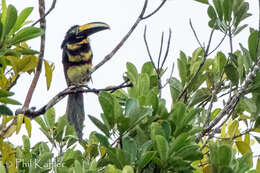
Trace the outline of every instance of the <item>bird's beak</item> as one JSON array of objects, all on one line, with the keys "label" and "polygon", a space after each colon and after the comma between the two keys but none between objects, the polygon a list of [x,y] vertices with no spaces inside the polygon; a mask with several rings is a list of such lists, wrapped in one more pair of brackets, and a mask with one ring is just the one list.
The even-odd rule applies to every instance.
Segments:
[{"label": "bird's beak", "polygon": [[80,26],[79,25],[79,29],[77,35],[80,36],[88,37],[88,36],[93,34],[99,31],[105,30],[106,29],[110,29],[110,26],[108,24],[101,22],[94,22],[92,23],[87,24]]}]

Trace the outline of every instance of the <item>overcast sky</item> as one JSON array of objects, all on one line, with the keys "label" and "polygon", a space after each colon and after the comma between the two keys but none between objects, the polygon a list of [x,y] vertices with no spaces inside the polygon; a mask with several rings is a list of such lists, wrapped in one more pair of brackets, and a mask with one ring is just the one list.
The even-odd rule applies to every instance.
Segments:
[{"label": "overcast sky", "polygon": [[[94,65],[101,61],[114,47],[127,32],[137,18],[143,6],[144,0],[80,0],[74,1],[64,0],[60,1],[58,0],[55,9],[47,16],[47,21],[45,59],[55,64],[55,70],[53,74],[53,80],[49,91],[46,90],[45,78],[43,72],[30,105],[38,108],[45,104],[55,95],[66,87],[61,60],[61,51],[60,46],[66,32],[72,25],[81,24],[97,21],[101,21],[110,25],[111,29],[97,33],[91,36],[91,44],[94,56],[93,61]],[[171,65],[178,57],[180,50],[184,51],[187,55],[191,55],[192,51],[199,47],[189,26],[189,19],[191,19],[199,37],[202,42],[207,42],[210,31],[208,25],[207,6],[192,0],[168,0],[163,8],[156,14],[150,18],[141,22],[131,37],[111,60],[95,72],[92,77],[94,83],[90,83],[90,87],[99,88],[103,88],[110,85],[115,85],[119,84],[123,81],[122,77],[126,69],[125,65],[127,61],[134,63],[140,69],[142,64],[149,60],[145,47],[143,39],[143,34],[144,26],[147,25],[147,36],[152,54],[155,58],[158,54],[160,43],[161,32],[164,31],[167,37],[169,28],[172,28],[172,42],[169,55],[166,64],[168,67],[168,72],[165,79],[169,76]],[[23,103],[33,76],[24,74],[13,89],[16,93],[15,98]],[[85,94],[84,99],[86,115],[90,114],[100,118],[100,106],[96,95],[92,94]],[[26,7],[35,7],[30,19],[35,21],[39,18],[38,11],[38,1],[34,0],[28,0],[24,1],[18,0],[7,0],[8,4],[12,3],[20,11]],[[253,15],[245,21],[250,27],[257,28],[258,23],[257,2],[250,0],[250,11]],[[32,143],[34,144],[45,139],[35,123],[32,124]],[[247,46],[248,28],[234,39],[234,47],[238,48],[237,43],[241,42],[245,46]],[[57,116],[61,116],[65,113],[66,103],[66,98],[55,106]],[[96,129],[86,117],[85,125],[88,127],[83,130],[86,138],[90,132]],[[15,135],[10,139],[21,146],[21,135],[26,133],[23,126],[21,133],[17,136]],[[162,0],[149,0],[148,13],[154,9]],[[33,49],[39,50],[39,39],[35,39],[29,42]],[[217,43],[223,37],[217,31],[213,41],[213,45]],[[169,89],[166,87],[163,97],[167,99],[170,105],[170,98]],[[219,49],[228,52],[228,40]],[[52,0],[46,0],[46,10],[50,7]],[[178,76],[177,68],[175,68],[174,75]]]}]

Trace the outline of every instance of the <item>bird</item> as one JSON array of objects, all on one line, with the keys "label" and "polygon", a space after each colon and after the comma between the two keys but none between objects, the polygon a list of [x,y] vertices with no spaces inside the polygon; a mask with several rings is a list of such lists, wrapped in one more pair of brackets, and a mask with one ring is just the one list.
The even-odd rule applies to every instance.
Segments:
[{"label": "bird", "polygon": [[[90,73],[92,66],[92,62],[93,54],[90,45],[89,36],[95,33],[103,30],[110,29],[110,27],[108,24],[101,22],[93,22],[88,24],[80,25],[74,25],[67,31],[63,41],[61,45],[62,53],[62,61],[66,82],[68,87],[75,86],[79,86],[88,82],[91,78]],[[73,126],[78,136],[79,140],[82,140],[83,132],[82,134],[83,127],[83,123],[85,119],[84,105],[83,98],[83,94],[78,92],[79,93],[72,93],[68,95],[68,99],[67,103],[66,114],[69,124]]]}]

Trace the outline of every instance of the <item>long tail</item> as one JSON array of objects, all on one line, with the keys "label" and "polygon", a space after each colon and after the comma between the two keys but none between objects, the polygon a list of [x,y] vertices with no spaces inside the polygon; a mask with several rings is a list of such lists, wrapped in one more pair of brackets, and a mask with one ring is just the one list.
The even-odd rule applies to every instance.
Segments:
[{"label": "long tail", "polygon": [[68,100],[66,113],[69,124],[73,125],[77,134],[77,135],[81,141],[83,135],[82,133],[83,127],[83,123],[85,118],[84,107],[83,98],[83,94],[81,93],[77,93],[75,94],[71,94],[68,96]]}]

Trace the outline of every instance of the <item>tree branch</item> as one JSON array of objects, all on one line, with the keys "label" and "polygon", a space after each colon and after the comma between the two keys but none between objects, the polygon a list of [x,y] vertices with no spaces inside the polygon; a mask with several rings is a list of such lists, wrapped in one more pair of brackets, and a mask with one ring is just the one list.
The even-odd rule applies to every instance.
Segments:
[{"label": "tree branch", "polygon": [[[133,85],[134,84],[130,83],[127,84],[128,81],[126,81],[119,85],[119,86],[101,89],[89,88],[87,86],[83,85],[78,86],[74,86],[67,88],[60,92],[55,96],[45,105],[36,111],[35,108],[25,109],[20,109],[16,110],[16,114],[23,114],[31,118],[32,119],[37,117],[43,114],[49,109],[55,105],[65,97],[69,94],[76,93],[90,93],[90,92],[98,94],[99,92],[104,91],[109,91],[113,92],[119,89],[125,88],[128,87],[132,87]],[[86,89],[82,88],[83,86],[88,89]]]},{"label": "tree branch", "polygon": [[117,45],[108,55],[106,55],[102,61],[93,67],[90,73],[91,75],[94,72],[108,61],[113,57],[116,53],[123,45],[129,37],[133,32],[137,26],[141,21],[146,19],[150,17],[155,14],[155,13],[159,11],[160,8],[164,5],[167,0],[163,0],[161,4],[160,4],[158,8],[148,15],[144,17],[144,14],[147,8],[148,0],[145,0],[145,2],[141,12],[139,16],[133,25],[128,32]]},{"label": "tree branch", "polygon": [[[226,105],[225,106],[216,117],[214,120],[212,120],[210,124],[197,136],[196,140],[197,144],[202,138],[204,136],[212,130],[220,121],[225,115],[227,115],[231,116],[235,108],[238,103],[240,98],[245,94],[249,85],[252,81],[258,71],[259,71],[260,67],[260,60],[258,60],[258,61],[252,72],[249,73],[246,77],[246,79],[243,85],[236,95],[234,95],[228,100]],[[217,128],[213,130],[213,132],[219,129],[220,128]],[[222,124],[226,122],[227,120],[226,118],[226,121],[223,121]]]},{"label": "tree branch", "polygon": [[40,17],[37,21],[32,24],[32,26],[34,26],[38,23],[43,19],[45,19],[47,15],[49,15],[50,12],[54,9],[56,4],[56,0],[53,0],[52,4],[50,8],[44,15],[40,16]]}]

